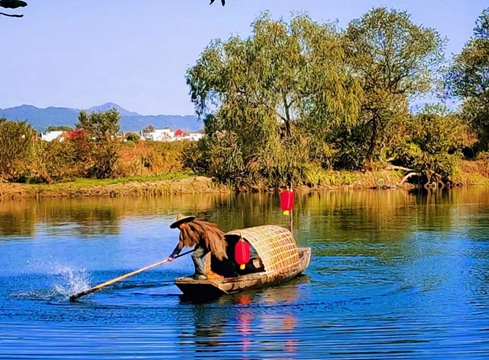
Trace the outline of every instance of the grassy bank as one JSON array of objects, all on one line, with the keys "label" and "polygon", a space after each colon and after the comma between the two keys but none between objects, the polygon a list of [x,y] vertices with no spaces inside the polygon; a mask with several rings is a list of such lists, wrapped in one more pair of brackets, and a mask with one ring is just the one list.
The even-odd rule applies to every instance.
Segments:
[{"label": "grassy bank", "polygon": [[[209,178],[186,173],[169,173],[161,176],[135,177],[116,179],[97,180],[89,179],[81,179],[70,182],[51,184],[32,184],[0,183],[0,199],[13,198],[33,198],[84,197],[158,196],[177,194],[214,193],[229,193],[235,190],[229,186],[219,184]],[[324,171],[313,176],[314,183],[295,187],[295,191],[304,191],[346,189],[413,188],[415,185],[406,182],[401,185],[405,173],[401,171],[383,170],[371,172]],[[453,181],[459,185],[489,185],[489,170],[485,167],[472,162],[460,167]],[[252,186],[244,191],[264,191],[271,190]]]},{"label": "grassy bank", "polygon": [[89,179],[80,179],[71,182],[51,184],[32,184],[0,183],[0,198],[45,198],[68,197],[93,197],[97,196],[104,197],[137,196],[158,196],[176,194],[230,192],[230,188],[216,183],[209,178],[180,173],[172,173],[164,176],[142,177],[137,177],[118,179],[95,180]]}]

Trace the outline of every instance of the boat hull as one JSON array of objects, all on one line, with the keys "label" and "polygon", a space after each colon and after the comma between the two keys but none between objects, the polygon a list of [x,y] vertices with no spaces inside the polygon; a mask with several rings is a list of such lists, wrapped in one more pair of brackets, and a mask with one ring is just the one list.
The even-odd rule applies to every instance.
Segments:
[{"label": "boat hull", "polygon": [[227,294],[237,293],[245,290],[254,289],[280,284],[292,279],[302,273],[309,266],[311,255],[311,248],[299,248],[299,262],[293,266],[278,271],[266,272],[260,272],[229,278],[224,278],[204,280],[196,280],[190,277],[184,277],[175,279],[175,284],[182,292],[186,298],[197,299],[203,299],[215,298]]}]

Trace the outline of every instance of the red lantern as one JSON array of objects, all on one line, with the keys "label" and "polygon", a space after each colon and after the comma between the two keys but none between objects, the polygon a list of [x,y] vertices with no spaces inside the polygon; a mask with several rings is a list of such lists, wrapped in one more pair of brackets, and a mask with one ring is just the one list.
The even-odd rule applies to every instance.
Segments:
[{"label": "red lantern", "polygon": [[246,264],[249,262],[251,253],[250,251],[250,247],[249,243],[242,238],[240,238],[240,240],[236,243],[235,248],[235,258],[236,262],[240,265],[240,269],[242,270],[244,269]]},{"label": "red lantern", "polygon": [[280,205],[281,209],[285,212],[288,212],[293,209],[294,205],[294,193],[290,190],[284,190],[280,195]]}]

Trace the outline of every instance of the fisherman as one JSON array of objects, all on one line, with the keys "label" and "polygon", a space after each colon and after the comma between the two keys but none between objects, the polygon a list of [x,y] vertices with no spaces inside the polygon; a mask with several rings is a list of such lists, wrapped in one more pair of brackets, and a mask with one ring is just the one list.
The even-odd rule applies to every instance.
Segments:
[{"label": "fisherman", "polygon": [[170,262],[180,253],[184,246],[189,247],[195,246],[192,256],[195,269],[194,279],[199,280],[207,279],[204,268],[203,259],[209,252],[219,260],[221,261],[228,258],[226,251],[227,244],[225,240],[223,232],[213,223],[198,219],[194,216],[185,216],[179,213],[176,221],[170,225],[170,228],[178,228],[180,231],[179,242],[167,260]]}]

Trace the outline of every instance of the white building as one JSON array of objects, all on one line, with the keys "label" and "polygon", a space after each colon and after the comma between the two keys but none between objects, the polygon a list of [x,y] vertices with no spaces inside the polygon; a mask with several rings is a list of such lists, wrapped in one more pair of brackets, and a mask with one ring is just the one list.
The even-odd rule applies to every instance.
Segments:
[{"label": "white building", "polygon": [[146,134],[146,138],[147,138],[154,141],[173,141],[174,139],[174,133],[170,128],[166,128],[164,129],[156,129],[152,132]]},{"label": "white building", "polygon": [[189,140],[192,141],[198,141],[203,138],[203,134],[199,133],[190,133],[188,136]]},{"label": "white building", "polygon": [[65,131],[48,131],[50,132],[42,133],[41,134],[41,139],[47,141],[51,141],[60,137],[64,132]]}]

